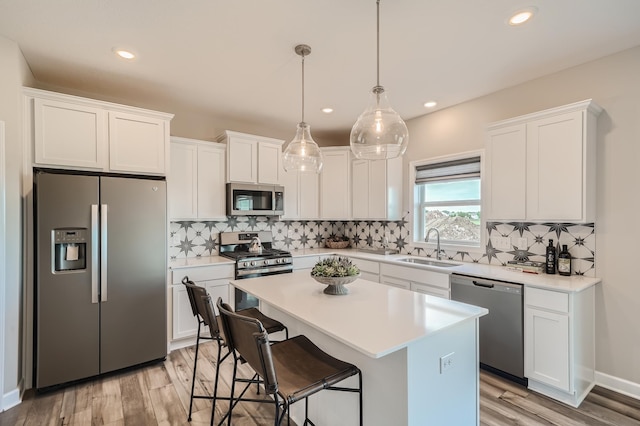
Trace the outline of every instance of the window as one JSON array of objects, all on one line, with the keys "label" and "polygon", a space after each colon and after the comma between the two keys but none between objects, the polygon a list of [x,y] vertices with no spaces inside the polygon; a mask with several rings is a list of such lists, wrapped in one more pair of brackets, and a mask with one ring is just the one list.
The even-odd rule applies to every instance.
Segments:
[{"label": "window", "polygon": [[452,159],[442,159],[431,162],[419,162],[413,163],[415,178],[414,194],[415,218],[414,224],[416,241],[424,241],[427,231],[431,228],[435,228],[439,231],[441,244],[476,247],[480,247],[482,230],[481,219],[481,158],[478,153]]}]

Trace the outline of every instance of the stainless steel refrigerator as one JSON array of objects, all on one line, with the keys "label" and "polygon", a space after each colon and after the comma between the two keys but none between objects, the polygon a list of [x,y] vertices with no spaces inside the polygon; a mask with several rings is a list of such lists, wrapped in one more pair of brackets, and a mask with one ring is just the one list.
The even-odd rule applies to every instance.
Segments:
[{"label": "stainless steel refrigerator", "polygon": [[165,357],[167,352],[166,263],[167,232],[166,201],[166,182],[162,179],[71,174],[67,172],[36,170],[34,175],[35,249],[35,310],[34,349],[35,387],[40,389],[105,373]]}]

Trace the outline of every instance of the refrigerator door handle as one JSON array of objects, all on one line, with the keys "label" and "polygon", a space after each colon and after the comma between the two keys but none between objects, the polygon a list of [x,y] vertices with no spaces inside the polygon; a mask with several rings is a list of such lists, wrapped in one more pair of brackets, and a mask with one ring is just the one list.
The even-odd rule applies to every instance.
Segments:
[{"label": "refrigerator door handle", "polygon": [[108,239],[107,241],[108,208],[108,204],[101,204],[101,217],[100,224],[101,240],[100,261],[101,265],[100,272],[100,299],[103,303],[107,301],[107,247]]},{"label": "refrigerator door handle", "polygon": [[99,261],[98,238],[99,232],[98,225],[99,227],[98,204],[92,204],[91,207],[91,291],[91,303],[95,304],[99,303],[98,288],[99,276],[98,278],[99,268]]}]

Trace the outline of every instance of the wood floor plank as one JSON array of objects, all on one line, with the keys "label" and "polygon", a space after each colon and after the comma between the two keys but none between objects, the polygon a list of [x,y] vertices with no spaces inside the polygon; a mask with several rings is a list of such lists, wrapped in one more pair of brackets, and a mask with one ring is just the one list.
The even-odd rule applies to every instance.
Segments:
[{"label": "wood floor plank", "polygon": [[590,400],[585,400],[580,406],[580,412],[588,415],[592,418],[597,419],[611,426],[640,426],[640,420],[633,419],[624,414],[613,410],[607,407],[595,403]]},{"label": "wood floor plank", "polygon": [[560,426],[582,426],[586,425],[595,426],[607,426],[603,423],[583,414],[565,405],[561,404],[553,403],[553,408],[549,408],[546,403],[549,400],[545,397],[532,394],[525,398],[507,391],[500,398],[528,412],[546,420],[555,425]]},{"label": "wood floor plank", "polygon": [[153,389],[157,388],[164,387],[171,384],[171,380],[168,375],[164,363],[157,363],[146,367],[144,370],[145,379],[147,384],[148,389]]},{"label": "wood floor plank", "polygon": [[505,419],[505,424],[515,424],[525,426],[547,426],[552,425],[552,423],[529,412],[500,398],[495,399],[488,396],[481,387],[480,393],[481,403],[481,407],[491,410],[497,415],[498,415]]},{"label": "wood floor plank", "polygon": [[523,397],[527,397],[530,393],[528,389],[524,386],[504,379],[496,375],[481,369],[480,372],[480,378],[482,383],[486,383],[496,387],[505,391],[509,391],[515,394],[519,395]]},{"label": "wood floor plank", "polygon": [[156,424],[155,412],[149,395],[149,391],[146,385],[143,372],[138,371],[133,371],[120,377],[119,381],[121,392],[123,412],[123,417],[125,424],[138,425]]},{"label": "wood floor plank", "polygon": [[93,388],[92,409],[92,424],[97,425],[106,425],[119,422],[124,419],[119,379],[118,376],[111,376],[100,379]]},{"label": "wood floor plank", "polygon": [[628,417],[640,421],[640,401],[635,400],[627,396],[618,394],[610,390],[599,387],[595,387],[593,391],[585,398],[586,400],[623,414]]},{"label": "wood floor plank", "polygon": [[[193,377],[193,360],[186,356],[186,351],[175,351],[168,356],[165,362],[165,368],[171,381],[174,385],[179,398],[186,412],[188,413],[190,402],[192,375]],[[211,410],[212,400],[206,399],[194,398],[193,407],[193,412],[197,412],[203,410]],[[195,384],[194,395],[211,395],[211,392],[205,388],[200,380],[196,379]],[[205,368],[207,364],[210,364],[210,360],[200,355],[200,359],[197,368],[197,372]],[[214,369],[213,375],[216,375]]]},{"label": "wood floor plank", "polygon": [[171,385],[160,387],[149,389],[149,392],[158,425],[188,425],[187,414],[180,401],[174,386]]},{"label": "wood floor plank", "polygon": [[42,426],[46,425],[55,426],[59,425],[60,421],[59,415],[61,410],[64,391],[62,390],[57,390],[46,394],[39,398],[37,404],[32,404],[24,424],[26,426]]}]

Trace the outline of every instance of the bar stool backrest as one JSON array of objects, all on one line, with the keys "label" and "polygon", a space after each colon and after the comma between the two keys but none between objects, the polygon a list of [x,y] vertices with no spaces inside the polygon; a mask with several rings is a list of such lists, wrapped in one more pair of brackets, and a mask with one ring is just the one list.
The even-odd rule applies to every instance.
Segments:
[{"label": "bar stool backrest", "polygon": [[195,315],[199,316],[205,325],[208,326],[212,337],[216,337],[220,336],[219,324],[213,311],[213,306],[209,303],[206,302],[206,298],[209,297],[208,293],[205,288],[183,280],[183,283],[186,287],[190,302]]},{"label": "bar stool backrest", "polygon": [[194,282],[190,280],[188,276],[185,276],[182,280],[182,284],[185,285],[190,303],[190,304],[194,317],[198,315],[198,314],[195,302],[192,292],[189,287],[191,284],[191,286],[195,286]]},{"label": "bar stool backrest", "polygon": [[235,313],[229,305],[224,303],[220,297],[217,302],[217,306],[228,345],[230,350],[235,350],[254,370],[263,380],[265,389],[268,394],[275,394],[278,390],[278,384],[269,341],[268,334],[259,320],[248,317]]}]

